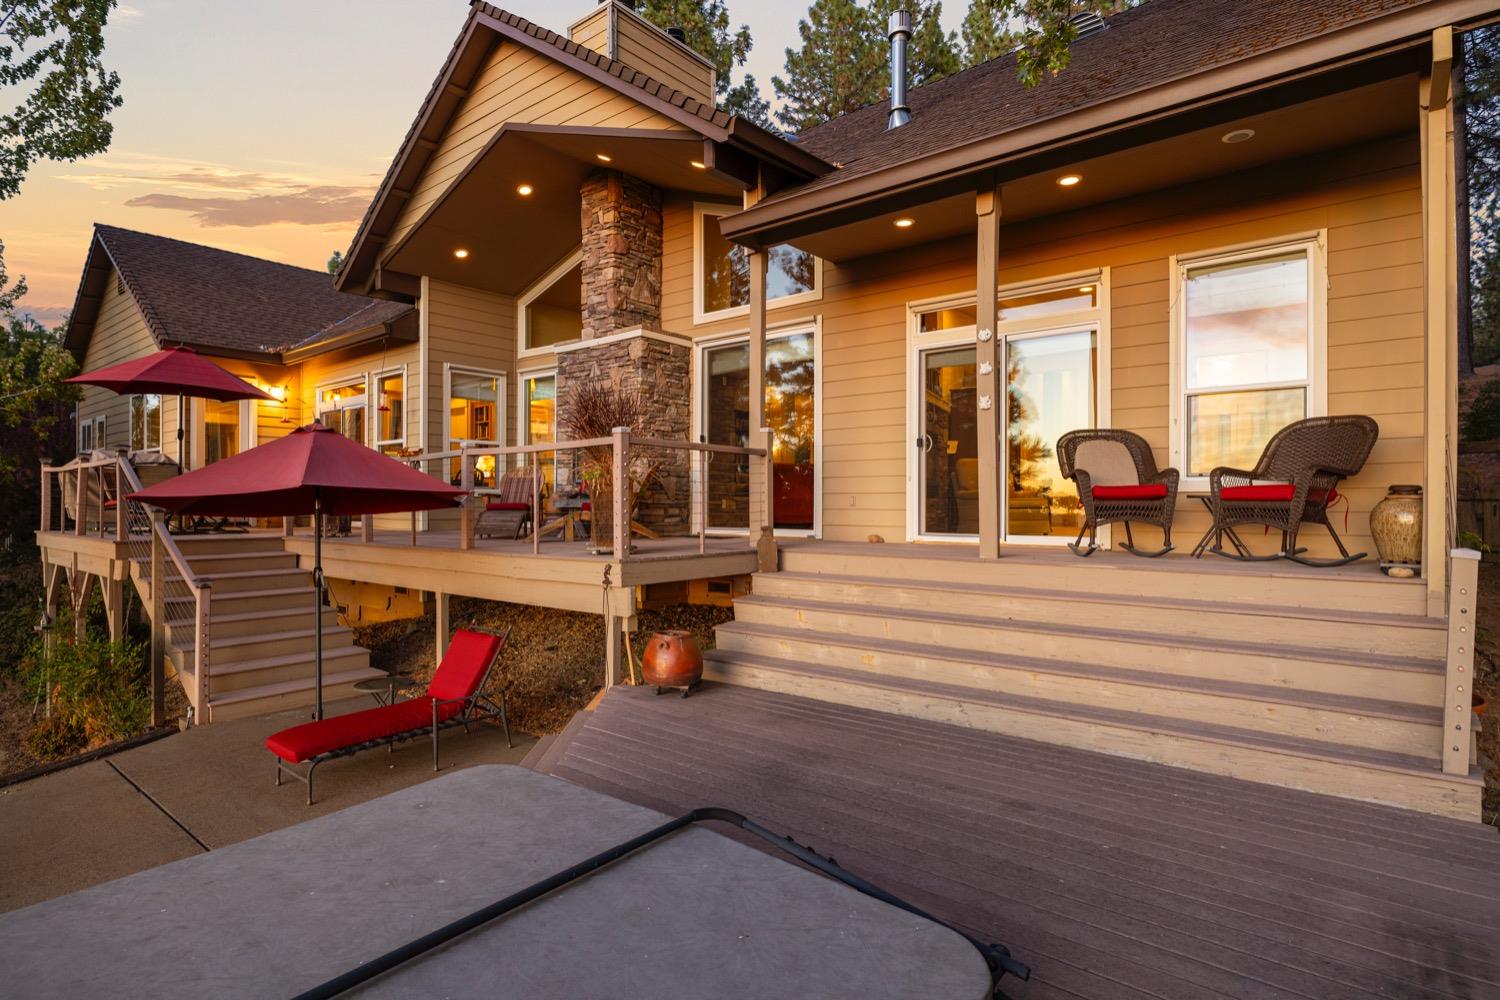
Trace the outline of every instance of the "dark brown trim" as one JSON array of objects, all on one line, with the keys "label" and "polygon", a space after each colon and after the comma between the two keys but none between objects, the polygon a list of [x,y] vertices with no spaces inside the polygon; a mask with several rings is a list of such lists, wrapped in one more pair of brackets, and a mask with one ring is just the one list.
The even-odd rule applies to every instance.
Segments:
[{"label": "dark brown trim", "polygon": [[281,352],[281,363],[287,365],[299,364],[313,357],[362,345],[371,342],[386,341],[394,343],[414,343],[420,338],[414,324],[403,322],[404,316],[388,322],[377,323],[302,347],[294,347]]},{"label": "dark brown trim", "polygon": [[830,173],[835,169],[832,164],[813,154],[745,119],[736,116],[730,120],[729,131],[731,141],[751,152],[759,158],[775,164],[790,173],[811,178],[823,176]]},{"label": "dark brown trim", "polygon": [[878,201],[915,187],[942,182],[988,167],[1014,167],[1022,158],[1195,112],[1203,113],[1208,107],[1300,83],[1305,88],[1315,76],[1363,62],[1419,53],[1429,44],[1432,29],[1491,11],[1493,0],[1435,0],[1208,71],[1184,77],[1069,112],[981,140],[941,150],[913,160],[799,193],[794,191],[722,220],[723,235],[747,246],[761,246],[851,221],[848,209]]}]

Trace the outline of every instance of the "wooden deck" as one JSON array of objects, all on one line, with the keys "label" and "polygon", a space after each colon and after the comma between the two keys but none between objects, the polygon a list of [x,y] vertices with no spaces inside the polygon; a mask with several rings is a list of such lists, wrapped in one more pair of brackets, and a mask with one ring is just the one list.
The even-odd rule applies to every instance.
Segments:
[{"label": "wooden deck", "polygon": [[1006,945],[1035,971],[1029,984],[1006,979],[1005,995],[1015,998],[1308,998],[1500,998],[1500,836],[1493,828],[917,720],[725,685],[709,685],[687,700],[618,687],[542,756],[540,768],[588,787],[671,813],[706,804],[734,808],[819,850],[938,915]]}]

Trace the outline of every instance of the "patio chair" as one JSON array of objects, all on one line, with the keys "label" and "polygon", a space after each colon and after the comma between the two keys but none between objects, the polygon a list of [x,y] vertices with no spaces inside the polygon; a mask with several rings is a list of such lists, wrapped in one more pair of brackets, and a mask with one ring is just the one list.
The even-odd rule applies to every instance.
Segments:
[{"label": "patio chair", "polygon": [[[433,771],[439,770],[439,731],[460,724],[469,732],[469,724],[497,716],[501,720],[508,746],[512,746],[502,689],[497,703],[482,691],[506,644],[510,629],[497,634],[462,628],[455,633],[424,694],[408,700],[298,725],[273,734],[264,743],[276,759],[276,785],[281,786],[283,773],[307,784],[307,804],[313,804],[313,772],[320,763],[381,745],[393,750],[395,743],[422,736],[431,736]],[[295,769],[298,764],[306,764],[305,773]]]},{"label": "patio chair", "polygon": [[[1280,429],[1267,443],[1253,470],[1218,467],[1210,471],[1210,504],[1213,514],[1212,543],[1208,550],[1227,557],[1245,560],[1288,559],[1311,566],[1340,566],[1365,557],[1367,553],[1350,554],[1330,522],[1327,510],[1341,498],[1336,485],[1361,471],[1378,438],[1378,424],[1368,416],[1348,415],[1303,419]],[[1297,545],[1299,531],[1304,523],[1324,524],[1341,554],[1338,559],[1311,559],[1301,556],[1307,549]],[[1282,532],[1281,551],[1260,557],[1250,552],[1234,532],[1235,525],[1260,524]],[[1222,548],[1226,533],[1235,547],[1233,553]]]},{"label": "patio chair", "polygon": [[[1126,541],[1121,547],[1135,555],[1154,559],[1172,550],[1171,531],[1179,479],[1178,470],[1171,468],[1158,471],[1148,441],[1133,432],[1111,429],[1090,429],[1068,432],[1059,439],[1057,453],[1061,474],[1075,482],[1085,516],[1076,541],[1068,544],[1075,554],[1086,557],[1096,551],[1098,526],[1118,522],[1125,525]],[[1146,553],[1135,547],[1131,522],[1154,524],[1163,530],[1163,547]],[[1088,548],[1080,548],[1086,532],[1089,536]]]},{"label": "patio chair", "polygon": [[[518,539],[522,537],[533,523],[535,515],[533,508],[534,493],[533,466],[527,465],[508,470],[501,480],[496,494],[488,498],[475,524],[475,535],[481,537],[497,536]],[[543,485],[541,498],[545,499],[545,483]]]}]

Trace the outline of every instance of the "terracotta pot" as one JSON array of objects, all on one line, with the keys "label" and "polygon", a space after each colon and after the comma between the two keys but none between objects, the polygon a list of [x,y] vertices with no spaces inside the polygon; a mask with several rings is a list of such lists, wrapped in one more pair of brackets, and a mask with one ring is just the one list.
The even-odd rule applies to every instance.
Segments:
[{"label": "terracotta pot", "polygon": [[1386,573],[1393,576],[1413,576],[1420,568],[1422,553],[1422,534],[1423,528],[1421,487],[1416,485],[1392,485],[1389,489],[1387,496],[1375,505],[1370,514],[1370,527],[1379,553],[1381,566]]},{"label": "terracotta pot", "polygon": [[701,681],[703,670],[702,654],[692,634],[681,629],[653,633],[647,644],[641,663],[642,675],[645,683],[659,688],[668,687],[691,689]]}]

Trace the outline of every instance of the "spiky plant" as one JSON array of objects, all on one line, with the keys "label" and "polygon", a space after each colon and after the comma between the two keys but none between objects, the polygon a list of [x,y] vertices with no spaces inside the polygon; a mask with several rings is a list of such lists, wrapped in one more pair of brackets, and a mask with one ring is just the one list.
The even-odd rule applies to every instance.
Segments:
[{"label": "spiky plant", "polygon": [[[604,381],[581,381],[565,386],[564,405],[559,408],[559,422],[566,436],[575,441],[610,437],[616,427],[629,427],[634,435],[643,432],[648,403],[640,392]],[[591,506],[591,534],[595,548],[607,548],[612,544],[613,522],[613,447],[595,446],[582,449],[578,470],[589,491]],[[632,448],[626,462],[627,509],[633,518],[643,491],[658,478],[663,463],[645,449]]]}]

